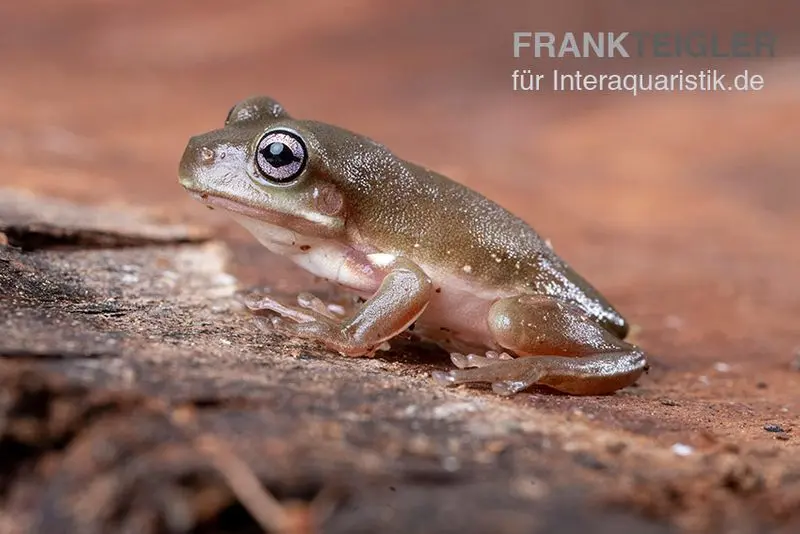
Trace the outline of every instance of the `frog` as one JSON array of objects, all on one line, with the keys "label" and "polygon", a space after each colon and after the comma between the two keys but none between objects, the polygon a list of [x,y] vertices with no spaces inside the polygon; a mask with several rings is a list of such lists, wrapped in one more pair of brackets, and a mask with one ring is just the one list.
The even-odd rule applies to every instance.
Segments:
[{"label": "frog", "polygon": [[[631,325],[598,290],[566,263],[528,223],[478,192],[423,166],[401,159],[382,144],[366,136],[323,122],[296,118],[269,96],[251,96],[232,106],[222,126],[190,138],[179,164],[179,182],[192,197],[212,208],[223,209],[271,252],[285,257],[309,273],[344,288],[360,300],[346,314],[306,291],[291,304],[264,293],[245,298],[246,306],[273,331],[304,340],[320,342],[328,349],[347,357],[371,357],[410,330],[416,338],[435,343],[448,352],[454,368],[431,372],[431,379],[444,386],[488,384],[497,395],[507,396],[531,389],[544,389],[571,395],[605,395],[634,384],[648,367],[645,351],[626,340]],[[476,147],[491,152],[490,136],[486,146]]]}]

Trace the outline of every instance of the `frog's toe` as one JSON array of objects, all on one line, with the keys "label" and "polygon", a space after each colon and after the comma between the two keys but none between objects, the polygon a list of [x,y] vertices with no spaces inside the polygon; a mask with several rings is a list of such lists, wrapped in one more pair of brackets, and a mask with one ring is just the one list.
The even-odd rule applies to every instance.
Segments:
[{"label": "frog's toe", "polygon": [[302,292],[297,295],[297,302],[300,307],[317,313],[331,319],[337,319],[335,312],[339,310],[341,307],[336,308],[328,305],[318,297],[310,293]]},{"label": "frog's toe", "polygon": [[455,371],[434,371],[431,376],[435,381],[441,385],[447,386],[456,384],[456,380]]},{"label": "frog's toe", "polygon": [[256,316],[254,320],[259,329],[265,332],[270,333],[278,332],[287,335],[294,335],[294,331],[292,327],[297,323],[279,316],[273,315],[268,316]]},{"label": "frog's toe", "polygon": [[292,306],[286,305],[274,298],[267,296],[255,296],[245,300],[245,305],[256,315],[271,315],[274,313],[298,323],[305,323],[317,321],[325,323],[335,322],[339,320],[320,299],[308,293],[301,293],[297,298],[298,306]]},{"label": "frog's toe", "polygon": [[[438,383],[445,386],[452,386],[461,384],[478,383],[490,383],[493,391],[498,395],[509,396],[520,392],[536,383],[538,376],[534,377],[529,376],[519,379],[503,379],[504,373],[497,373],[498,369],[491,369],[491,365],[481,368],[462,370],[446,371],[436,371],[432,373],[432,378]],[[490,369],[490,373],[482,372],[486,369]]]},{"label": "frog's toe", "polygon": [[244,293],[237,295],[238,300],[247,307],[250,311],[256,311],[263,309],[264,303],[268,303],[275,300],[264,295],[264,293],[254,292],[247,293]]},{"label": "frog's toe", "polygon": [[326,344],[335,338],[336,329],[332,324],[326,321],[318,320],[314,320],[303,322],[296,322],[290,318],[274,315],[269,317],[257,317],[256,320],[262,330],[272,332],[276,331],[284,335],[309,340],[316,340],[324,342]]},{"label": "frog's toe", "polygon": [[505,352],[498,353],[498,352],[492,350],[486,351],[486,358],[492,360],[508,360],[513,359],[513,356]]},{"label": "frog's toe", "polygon": [[285,316],[272,316],[268,318],[258,316],[257,321],[262,330],[273,332],[277,331],[287,336],[321,343],[329,349],[346,356],[356,357],[363,356],[372,356],[377,350],[389,350],[390,346],[386,341],[374,346],[367,346],[354,341],[343,332],[337,322],[326,318],[322,318],[303,322],[295,322]]},{"label": "frog's toe", "polygon": [[452,363],[459,369],[478,368],[491,364],[493,361],[486,357],[475,354],[471,354],[451,353],[450,355]]},{"label": "frog's toe", "polygon": [[283,304],[283,303],[273,297],[260,294],[249,294],[242,299],[246,307],[251,311],[255,313],[264,312],[272,312],[287,316],[295,315],[292,311],[299,311],[297,308]]},{"label": "frog's toe", "polygon": [[299,337],[307,339],[324,340],[332,339],[334,336],[334,330],[329,323],[317,320],[306,322],[289,324],[288,327],[292,334]]},{"label": "frog's toe", "polygon": [[459,369],[478,368],[493,364],[503,360],[510,360],[514,358],[505,352],[501,353],[494,351],[487,351],[486,356],[482,356],[475,354],[450,353],[452,363]]},{"label": "frog's toe", "polygon": [[470,354],[466,355],[459,353],[451,353],[450,356],[452,362],[457,368],[462,369],[471,367],[470,362],[471,356],[475,356]]},{"label": "frog's toe", "polygon": [[513,395],[522,391],[533,385],[537,380],[508,380],[506,381],[495,382],[491,384],[493,392],[502,396],[508,396]]},{"label": "frog's toe", "polygon": [[434,380],[443,385],[453,385],[473,383],[491,383],[493,391],[501,395],[511,395],[519,392],[538,382],[541,377],[541,373],[537,366],[527,358],[512,358],[503,352],[504,356],[498,354],[491,358],[474,355],[463,356],[456,365],[469,363],[473,369],[462,368],[447,372],[438,371],[433,374]]}]

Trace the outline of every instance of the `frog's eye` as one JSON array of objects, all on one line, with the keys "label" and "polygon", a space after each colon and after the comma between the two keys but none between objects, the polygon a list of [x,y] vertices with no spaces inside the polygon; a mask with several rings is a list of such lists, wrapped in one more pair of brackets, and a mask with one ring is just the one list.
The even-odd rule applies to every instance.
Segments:
[{"label": "frog's eye", "polygon": [[256,162],[259,172],[269,181],[279,183],[286,183],[292,181],[300,175],[305,167],[307,160],[307,151],[304,141],[296,134],[286,130],[273,130],[266,133],[259,142],[256,153]]}]

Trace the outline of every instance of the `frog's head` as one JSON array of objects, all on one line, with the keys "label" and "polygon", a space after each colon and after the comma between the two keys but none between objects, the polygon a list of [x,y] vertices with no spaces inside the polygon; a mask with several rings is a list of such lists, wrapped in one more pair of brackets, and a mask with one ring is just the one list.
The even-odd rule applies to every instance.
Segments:
[{"label": "frog's head", "polygon": [[230,110],[223,128],[191,138],[180,162],[179,175],[181,185],[207,205],[231,211],[240,223],[261,236],[265,233],[280,234],[279,229],[312,237],[335,238],[345,232],[347,184],[351,182],[354,166],[341,160],[358,158],[358,154],[382,154],[386,149],[367,139],[342,129],[320,123],[293,119],[280,104],[268,97],[252,97],[239,103]]}]

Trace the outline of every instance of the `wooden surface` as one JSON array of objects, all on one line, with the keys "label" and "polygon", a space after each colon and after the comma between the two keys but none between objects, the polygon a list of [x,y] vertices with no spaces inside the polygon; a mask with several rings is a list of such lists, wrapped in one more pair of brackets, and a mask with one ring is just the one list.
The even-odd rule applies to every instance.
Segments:
[{"label": "wooden surface", "polygon": [[[731,532],[796,532],[800,525],[800,197],[800,78],[796,5],[786,2],[759,9],[753,2],[602,3],[482,2],[265,2],[59,2],[42,0],[0,7],[0,231],[9,246],[0,246],[0,443],[1,532],[259,532],[258,524],[247,512],[242,481],[253,473],[298,516],[317,514],[323,532],[669,532],[676,528]],[[326,288],[263,250],[223,216],[190,200],[176,182],[177,163],[189,136],[218,127],[235,100],[260,92],[278,98],[293,115],[331,122],[374,137],[405,158],[432,167],[484,193],[526,219],[637,325],[636,341],[653,355],[651,371],[636,386],[609,397],[577,398],[534,392],[503,400],[480,388],[442,390],[429,380],[430,371],[449,367],[446,356],[428,347],[402,346],[375,360],[349,360],[257,328],[236,301],[236,291],[266,286],[282,292]],[[734,74],[746,68],[764,76],[766,87],[760,93],[631,95],[511,93],[510,70],[530,66],[513,61],[510,43],[513,30],[694,29],[778,32],[778,58],[746,62],[727,60],[713,66]],[[679,68],[709,68],[708,61],[541,61],[536,68],[671,72]],[[491,158],[474,148],[489,142]]]}]

